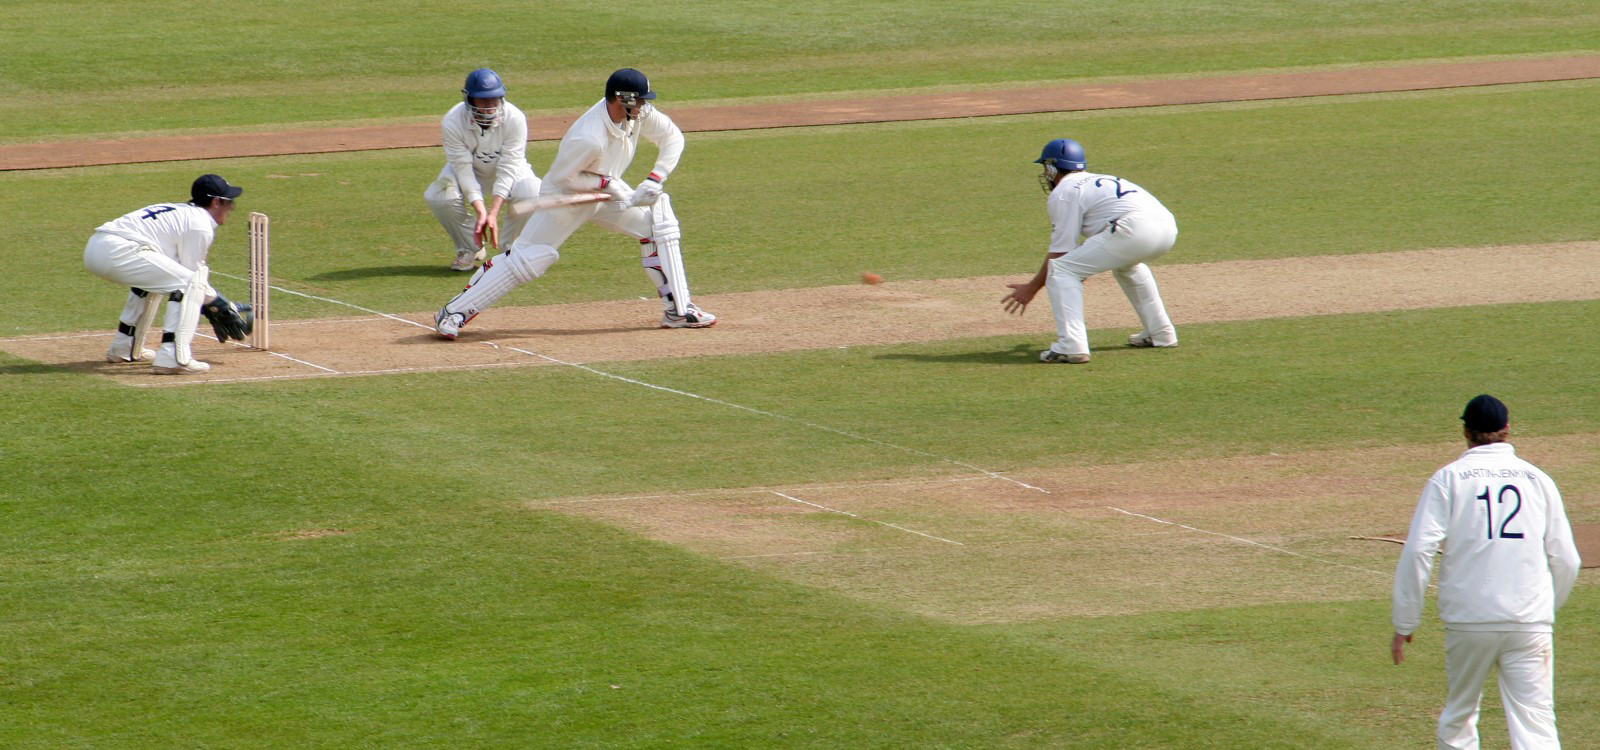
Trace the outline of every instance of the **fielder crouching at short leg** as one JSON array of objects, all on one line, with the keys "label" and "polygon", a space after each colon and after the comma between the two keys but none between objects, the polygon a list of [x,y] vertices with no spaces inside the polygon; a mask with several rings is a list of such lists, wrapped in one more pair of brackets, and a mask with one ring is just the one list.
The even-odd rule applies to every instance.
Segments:
[{"label": "fielder crouching at short leg", "polygon": [[[201,315],[208,317],[220,340],[241,339],[251,330],[250,306],[233,304],[209,286],[206,259],[217,228],[228,220],[243,190],[210,173],[195,179],[188,203],[159,203],[142,208],[99,226],[85,245],[84,264],[91,273],[132,289],[106,357],[109,362],[151,362],[155,374],[191,374],[208,372],[210,365],[193,358],[191,347]],[[144,348],[145,338],[163,300],[166,304],[161,347],[154,351]]]},{"label": "fielder crouching at short leg", "polygon": [[1129,337],[1128,346],[1168,348],[1178,346],[1178,338],[1147,263],[1170,251],[1177,237],[1177,224],[1171,212],[1145,189],[1121,177],[1087,172],[1083,147],[1069,138],[1049,141],[1036,163],[1044,165],[1040,181],[1048,195],[1047,208],[1053,227],[1047,258],[1035,276],[1027,282],[1007,285],[1012,290],[1001,299],[1006,310],[1020,315],[1040,290],[1046,288],[1056,320],[1058,340],[1039,357],[1045,363],[1084,364],[1091,358],[1084,317],[1084,280],[1099,273],[1110,270],[1137,313],[1142,329]]},{"label": "fielder crouching at short leg", "polygon": [[[451,270],[472,272],[485,257],[485,247],[499,249],[501,207],[508,201],[532,199],[539,193],[540,180],[526,159],[527,121],[523,112],[506,99],[504,82],[494,70],[483,68],[470,72],[462,89],[462,101],[455,104],[441,119],[441,136],[446,163],[424,194],[425,201],[453,243],[455,254]],[[516,238],[526,217],[510,215],[505,226],[508,237]]]}]

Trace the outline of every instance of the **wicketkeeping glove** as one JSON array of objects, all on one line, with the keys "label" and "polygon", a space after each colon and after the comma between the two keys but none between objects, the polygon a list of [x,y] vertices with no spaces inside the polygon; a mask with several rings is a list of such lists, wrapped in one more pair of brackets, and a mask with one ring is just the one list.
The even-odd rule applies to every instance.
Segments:
[{"label": "wicketkeeping glove", "polygon": [[230,339],[242,340],[253,330],[253,310],[249,304],[239,305],[218,294],[212,301],[202,306],[201,312],[211,324],[218,340],[224,343]]}]

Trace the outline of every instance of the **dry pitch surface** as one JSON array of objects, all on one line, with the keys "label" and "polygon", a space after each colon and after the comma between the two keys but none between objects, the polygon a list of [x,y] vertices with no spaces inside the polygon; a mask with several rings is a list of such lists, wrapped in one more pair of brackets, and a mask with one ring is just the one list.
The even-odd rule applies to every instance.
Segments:
[{"label": "dry pitch surface", "polygon": [[[657,301],[634,300],[527,307],[492,308],[471,323],[457,342],[443,341],[433,332],[431,311],[274,323],[271,353],[208,341],[196,344],[199,356],[215,365],[209,374],[182,377],[153,375],[146,366],[104,363],[110,332],[0,339],[0,351],[68,369],[101,375],[130,386],[156,387],[464,369],[519,367],[879,345],[1019,334],[1038,334],[1040,349],[1055,337],[1048,303],[1041,295],[1023,317],[1006,315],[998,302],[1019,275],[708,295],[697,300],[722,318],[712,330],[660,330]],[[1538,245],[1422,250],[1387,253],[1164,265],[1155,270],[1171,314],[1180,327],[1195,323],[1459,306],[1582,300],[1600,298],[1600,269],[1593,263],[1600,241]],[[1086,306],[1091,327],[1137,329],[1136,317],[1109,273],[1088,280]]]}]

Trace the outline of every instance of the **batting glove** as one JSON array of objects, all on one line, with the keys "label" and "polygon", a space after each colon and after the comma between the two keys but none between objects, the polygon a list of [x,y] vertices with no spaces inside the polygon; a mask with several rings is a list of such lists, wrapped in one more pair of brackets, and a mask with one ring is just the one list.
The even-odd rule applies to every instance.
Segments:
[{"label": "batting glove", "polygon": [[631,199],[635,191],[625,182],[621,179],[609,177],[601,177],[601,183],[598,190],[612,196],[611,202],[626,205]]},{"label": "batting glove", "polygon": [[650,206],[656,203],[663,193],[662,184],[663,178],[652,172],[633,193],[630,204],[632,206]]}]

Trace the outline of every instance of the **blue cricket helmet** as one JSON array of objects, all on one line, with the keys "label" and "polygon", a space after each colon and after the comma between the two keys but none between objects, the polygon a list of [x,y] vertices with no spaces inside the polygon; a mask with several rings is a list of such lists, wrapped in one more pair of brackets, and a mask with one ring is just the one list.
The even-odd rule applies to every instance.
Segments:
[{"label": "blue cricket helmet", "polygon": [[494,70],[486,68],[480,68],[469,73],[462,91],[463,95],[468,98],[503,98],[506,94],[506,90],[501,79]]},{"label": "blue cricket helmet", "polygon": [[1039,159],[1035,160],[1035,163],[1051,165],[1061,171],[1074,171],[1086,169],[1086,157],[1083,147],[1073,139],[1055,139],[1046,144]]}]

